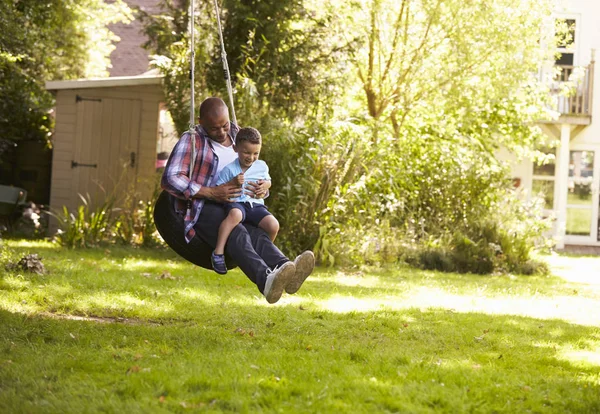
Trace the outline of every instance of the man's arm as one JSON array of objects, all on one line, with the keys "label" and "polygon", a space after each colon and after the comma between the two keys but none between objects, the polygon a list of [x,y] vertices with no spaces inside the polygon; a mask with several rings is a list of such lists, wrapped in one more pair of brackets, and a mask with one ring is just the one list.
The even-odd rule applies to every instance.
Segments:
[{"label": "man's arm", "polygon": [[241,194],[241,186],[238,182],[236,176],[230,181],[221,185],[213,187],[202,186],[198,192],[192,196],[195,198],[201,198],[215,201],[221,203],[226,203],[231,201],[229,200],[239,197]]},{"label": "man's arm", "polygon": [[194,198],[202,198],[216,201],[222,203],[230,202],[230,199],[239,197],[241,194],[241,187],[243,183],[243,174],[241,176],[236,176],[233,170],[227,164],[221,171],[217,179],[215,187],[202,187],[194,196]]},{"label": "man's arm", "polygon": [[[169,158],[162,176],[161,183],[161,187],[175,197],[186,200],[190,198],[201,189],[201,185],[192,181],[190,177],[191,141],[189,132],[185,132],[175,146]],[[202,139],[196,153],[203,150],[202,145]]]}]

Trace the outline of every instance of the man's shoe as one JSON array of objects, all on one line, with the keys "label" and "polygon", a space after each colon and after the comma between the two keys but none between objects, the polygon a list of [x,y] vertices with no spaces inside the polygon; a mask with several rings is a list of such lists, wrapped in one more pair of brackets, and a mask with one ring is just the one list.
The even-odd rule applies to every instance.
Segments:
[{"label": "man's shoe", "polygon": [[295,274],[290,283],[286,286],[285,291],[289,294],[293,294],[297,292],[300,288],[306,279],[312,272],[314,268],[315,264],[315,259],[314,254],[310,251],[305,251],[298,256],[294,261],[295,269]]},{"label": "man's shoe", "polygon": [[224,255],[219,255],[217,254],[213,251],[211,255],[211,263],[214,270],[219,274],[225,274],[227,273],[227,269]]},{"label": "man's shoe", "polygon": [[267,277],[263,293],[267,301],[271,304],[276,303],[280,298],[283,292],[286,287],[294,277],[295,273],[295,264],[289,261],[278,267],[272,270],[267,270]]}]

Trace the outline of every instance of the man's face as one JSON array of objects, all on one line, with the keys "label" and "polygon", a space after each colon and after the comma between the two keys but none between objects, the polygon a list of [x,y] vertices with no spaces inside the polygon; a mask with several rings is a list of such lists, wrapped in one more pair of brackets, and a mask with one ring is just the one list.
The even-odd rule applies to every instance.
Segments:
[{"label": "man's face", "polygon": [[254,144],[247,141],[243,141],[240,145],[236,145],[235,149],[238,154],[239,160],[241,167],[245,168],[249,168],[259,157],[260,152],[261,148],[261,144]]},{"label": "man's face", "polygon": [[207,114],[200,119],[200,123],[211,139],[219,143],[223,143],[226,142],[230,126],[228,112],[225,110],[220,110]]}]

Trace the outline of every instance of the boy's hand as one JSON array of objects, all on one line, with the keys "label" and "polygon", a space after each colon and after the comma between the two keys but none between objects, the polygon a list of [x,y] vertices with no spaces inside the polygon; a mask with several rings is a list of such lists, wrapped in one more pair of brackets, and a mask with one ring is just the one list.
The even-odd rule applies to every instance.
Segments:
[{"label": "boy's hand", "polygon": [[244,182],[244,174],[242,173],[232,179],[231,182],[234,182],[238,184],[238,186],[242,186]]},{"label": "boy's hand", "polygon": [[259,180],[255,182],[247,182],[247,188],[244,192],[254,198],[260,199],[261,198],[265,198],[268,190],[271,186],[271,180]]}]

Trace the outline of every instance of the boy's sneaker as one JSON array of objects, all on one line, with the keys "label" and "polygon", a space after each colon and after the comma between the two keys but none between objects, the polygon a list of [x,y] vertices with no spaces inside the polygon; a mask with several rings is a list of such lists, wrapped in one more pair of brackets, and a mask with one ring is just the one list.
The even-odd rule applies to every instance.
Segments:
[{"label": "boy's sneaker", "polygon": [[267,277],[263,293],[267,301],[271,304],[276,303],[280,298],[283,292],[286,287],[294,277],[295,273],[295,264],[289,261],[272,270],[268,269],[267,272]]},{"label": "boy's sneaker", "polygon": [[211,255],[211,263],[214,270],[219,274],[225,274],[227,273],[227,269],[225,261],[225,257],[224,254],[222,255],[215,254],[214,250]]},{"label": "boy's sneaker", "polygon": [[290,283],[286,286],[285,291],[289,294],[293,294],[297,292],[300,288],[305,280],[312,272],[314,268],[315,264],[315,259],[314,254],[310,251],[305,251],[298,256],[294,261],[295,269],[295,274]]}]

